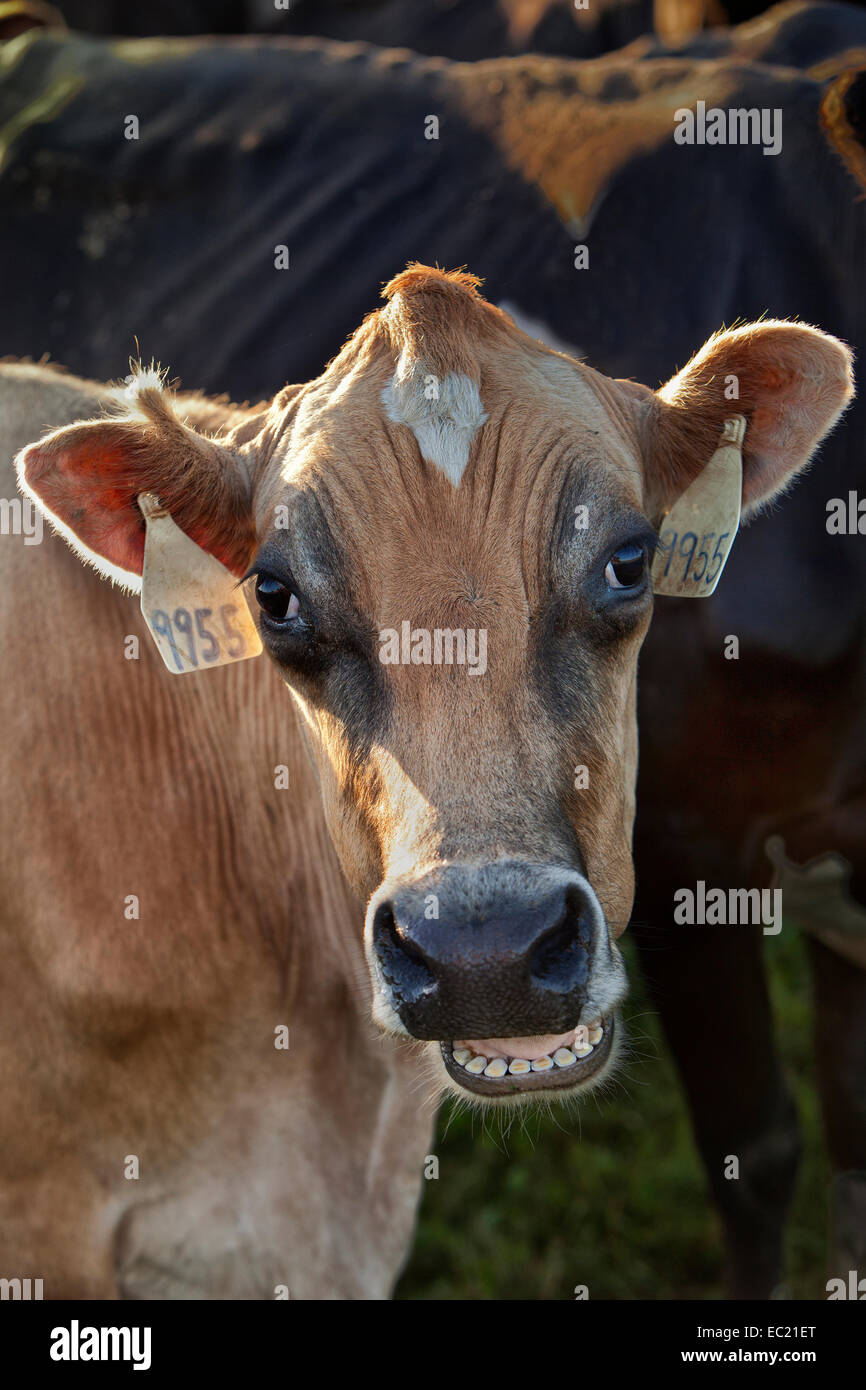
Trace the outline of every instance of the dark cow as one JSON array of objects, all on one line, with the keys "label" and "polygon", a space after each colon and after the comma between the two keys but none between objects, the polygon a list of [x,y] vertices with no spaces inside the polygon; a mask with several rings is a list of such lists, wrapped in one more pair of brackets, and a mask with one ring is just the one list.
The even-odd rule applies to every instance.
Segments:
[{"label": "dark cow", "polygon": [[[863,351],[866,18],[845,6],[788,7],[709,50],[639,61],[630,53],[583,64],[529,57],[462,67],[369,49],[298,41],[150,45],[142,56],[132,46],[50,35],[16,40],[0,85],[0,115],[17,129],[2,170],[2,249],[13,264],[25,245],[41,270],[5,307],[2,350],[54,356],[91,377],[116,375],[119,345],[159,353],[188,384],[254,398],[315,374],[362,315],[379,283],[408,258],[474,266],[490,299],[516,307],[611,374],[660,381],[722,322],[767,313],[815,322]],[[697,1140],[725,1219],[733,1287],[764,1295],[778,1277],[781,1224],[796,1170],[797,1132],[772,1041],[758,930],[672,926],[674,892],[702,880],[724,888],[782,880],[791,921],[811,930],[820,1083],[831,1156],[841,1174],[866,1170],[864,975],[835,946],[857,956],[866,890],[864,846],[862,536],[827,533],[827,502],[862,487],[862,403],[815,470],[780,504],[772,529],[759,519],[740,537],[718,596],[703,606],[660,600],[641,664],[641,765],[636,833],[637,919],[647,973],[693,1108]],[[675,112],[704,101],[709,108],[782,111],[782,149],[766,156],[761,144],[714,148],[675,142]],[[839,1262],[862,1257],[863,1227],[842,1217]],[[841,1179],[839,1211],[855,1213],[863,1179]],[[724,1156],[742,1154],[740,1182],[724,1180]],[[739,637],[740,662],[723,657],[728,635]],[[576,246],[588,248],[589,270],[576,269]],[[137,139],[125,139],[128,117],[137,117]]]},{"label": "dark cow", "polygon": [[[146,6],[131,6],[119,0],[61,0],[59,8],[70,28],[90,33],[135,36],[265,33],[361,40],[465,61],[531,51],[590,57],[620,46],[653,29],[654,0],[595,0],[579,9],[572,0],[296,0],[280,7],[271,0],[180,0],[158,0]],[[691,16],[696,5],[686,5]]]},{"label": "dark cow", "polygon": [[[94,34],[125,36],[187,36],[206,34],[268,33],[370,42],[381,46],[410,48],[420,53],[467,61],[531,52],[585,58],[598,56],[655,32],[657,39],[649,40],[652,49],[689,42],[704,30],[710,43],[724,38],[723,24],[740,24],[761,15],[766,8],[759,0],[591,0],[577,6],[574,0],[294,0],[282,6],[268,0],[157,0],[146,6],[131,6],[120,0],[60,0],[57,9],[71,29]],[[7,6],[48,9],[43,0],[7,0]]]}]

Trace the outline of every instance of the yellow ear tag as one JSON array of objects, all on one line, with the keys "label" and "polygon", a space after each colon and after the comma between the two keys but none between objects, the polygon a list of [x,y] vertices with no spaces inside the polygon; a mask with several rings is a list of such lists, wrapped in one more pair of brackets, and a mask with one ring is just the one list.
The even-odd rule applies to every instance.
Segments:
[{"label": "yellow ear tag", "polygon": [[708,597],[714,592],[739,528],[742,488],[742,447],[746,426],[745,417],[738,415],[725,421],[719,446],[704,468],[666,514],[660,526],[660,541],[652,565],[653,590],[657,594],[684,597]]},{"label": "yellow ear tag", "polygon": [[183,532],[152,493],[139,494],[138,503],[145,518],[146,532],[140,607],[147,626],[168,670],[175,675],[214,667],[257,656],[263,648],[244,594],[230,571]]}]

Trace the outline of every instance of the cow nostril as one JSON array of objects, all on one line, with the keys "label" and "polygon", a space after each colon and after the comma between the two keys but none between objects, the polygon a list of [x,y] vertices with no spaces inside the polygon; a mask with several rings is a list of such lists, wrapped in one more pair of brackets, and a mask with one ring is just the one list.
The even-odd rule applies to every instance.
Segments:
[{"label": "cow nostril", "polygon": [[377,909],[374,917],[372,935],[374,948],[384,977],[387,983],[404,1002],[412,1002],[436,988],[436,981],[420,949],[400,932],[390,903],[382,903]]},{"label": "cow nostril", "polygon": [[557,924],[548,930],[532,949],[529,960],[530,973],[533,980],[548,990],[566,993],[585,983],[589,973],[591,926],[580,911],[581,905],[568,900],[565,911]]}]

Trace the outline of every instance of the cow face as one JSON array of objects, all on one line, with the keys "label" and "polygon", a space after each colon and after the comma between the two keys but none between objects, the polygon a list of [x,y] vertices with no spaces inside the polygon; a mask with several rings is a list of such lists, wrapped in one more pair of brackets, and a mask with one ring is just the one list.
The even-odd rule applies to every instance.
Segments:
[{"label": "cow face", "polygon": [[214,407],[218,437],[181,421],[183,407],[145,380],[124,415],[63,430],[25,451],[19,463],[23,484],[94,564],[131,584],[141,571],[142,522],[135,498],[153,491],[183,529],[254,588],[263,643],[293,696],[320,781],[325,813],[345,874],[367,906],[365,937],[376,1023],[389,1032],[428,1041],[452,1089],[493,1101],[589,1087],[610,1068],[617,1041],[615,1014],[627,986],[617,945],[633,904],[631,841],[637,757],[636,660],[653,609],[649,570],[658,520],[709,460],[732,408],[747,417],[742,506],[747,514],[777,492],[804,463],[851,395],[850,356],[841,344],[807,327],[769,322],[718,336],[661,392],[607,378],[530,340],[478,295],[473,278],[414,267],[390,284],[385,308],[369,318],[319,380],[284,392],[262,412]]}]

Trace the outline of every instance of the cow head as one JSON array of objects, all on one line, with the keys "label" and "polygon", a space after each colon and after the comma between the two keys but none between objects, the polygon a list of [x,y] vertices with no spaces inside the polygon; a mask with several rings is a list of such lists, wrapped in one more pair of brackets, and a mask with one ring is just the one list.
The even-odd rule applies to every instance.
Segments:
[{"label": "cow head", "polygon": [[631,846],[637,757],[636,670],[653,603],[649,571],[657,522],[712,456],[730,407],[730,381],[738,381],[737,411],[747,417],[742,508],[752,513],[787,484],[840,414],[851,394],[850,355],[840,343],[806,326],[771,321],[719,334],[661,391],[611,379],[530,339],[478,295],[473,277],[412,267],[387,286],[385,307],[368,318],[321,377],[254,411],[214,404],[208,429],[184,421],[184,403],[142,377],[133,401],[108,418],[64,428],[25,450],[18,462],[22,483],[90,562],[133,588],[141,572],[144,533],[137,495],[153,492],[191,538],[255,587],[262,639],[296,703],[320,781],[325,815],[346,876],[366,905],[365,942],[376,1022],[390,1033],[428,1041],[451,1089],[494,1101],[587,1087],[611,1067],[626,979],[616,940],[627,924],[634,896]]}]

